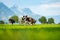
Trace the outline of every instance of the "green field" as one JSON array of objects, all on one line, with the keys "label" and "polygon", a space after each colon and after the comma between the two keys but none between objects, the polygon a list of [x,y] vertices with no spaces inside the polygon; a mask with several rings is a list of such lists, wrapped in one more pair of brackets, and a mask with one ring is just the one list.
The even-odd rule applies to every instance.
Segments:
[{"label": "green field", "polygon": [[60,25],[58,24],[43,24],[29,25],[25,25],[13,24],[14,25],[8,24],[0,24],[0,40],[60,40]]}]

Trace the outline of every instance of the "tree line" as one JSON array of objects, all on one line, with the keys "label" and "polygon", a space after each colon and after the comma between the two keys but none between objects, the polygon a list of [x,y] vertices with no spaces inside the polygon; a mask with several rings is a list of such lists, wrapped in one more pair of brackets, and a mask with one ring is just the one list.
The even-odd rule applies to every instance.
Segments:
[{"label": "tree line", "polygon": [[53,18],[48,18],[48,21],[45,16],[41,16],[43,17],[39,18],[39,22],[41,22],[41,24],[54,24],[55,23]]},{"label": "tree line", "polygon": [[[55,22],[54,23],[54,18],[48,18],[47,20],[45,16],[41,16],[38,20],[41,24],[54,24]],[[19,19],[18,16],[15,15],[9,18],[10,22],[10,23],[14,24],[12,23],[19,23]],[[0,24],[4,24],[5,22],[1,20],[0,19]],[[60,24],[59,22],[58,24]],[[12,21],[12,19],[13,19],[13,20]]]}]

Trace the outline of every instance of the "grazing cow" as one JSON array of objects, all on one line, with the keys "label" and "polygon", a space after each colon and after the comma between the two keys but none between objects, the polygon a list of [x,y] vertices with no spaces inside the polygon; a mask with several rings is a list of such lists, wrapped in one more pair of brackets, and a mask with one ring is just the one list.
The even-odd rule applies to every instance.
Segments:
[{"label": "grazing cow", "polygon": [[21,16],[20,23],[23,24],[35,24],[36,22],[37,21],[32,18],[27,16],[23,16],[22,18]]},{"label": "grazing cow", "polygon": [[12,19],[9,19],[9,22],[13,24],[14,23],[16,22]]}]

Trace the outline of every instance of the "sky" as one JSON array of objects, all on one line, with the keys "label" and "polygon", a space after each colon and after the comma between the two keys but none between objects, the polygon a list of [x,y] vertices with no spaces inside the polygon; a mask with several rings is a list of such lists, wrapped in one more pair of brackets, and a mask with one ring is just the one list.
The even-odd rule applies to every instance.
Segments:
[{"label": "sky", "polygon": [[32,11],[33,12],[40,15],[45,16],[53,16],[60,15],[60,0],[0,0],[0,2],[2,2],[7,6],[10,8],[15,5],[16,7],[17,5],[18,10],[25,8],[30,8]]}]

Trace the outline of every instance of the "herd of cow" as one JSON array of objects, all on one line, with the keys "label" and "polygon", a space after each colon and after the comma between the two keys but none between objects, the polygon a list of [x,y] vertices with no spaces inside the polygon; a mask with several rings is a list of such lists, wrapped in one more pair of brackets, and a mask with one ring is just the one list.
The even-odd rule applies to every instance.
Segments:
[{"label": "herd of cow", "polygon": [[[19,24],[27,24],[32,25],[36,23],[36,20],[31,17],[28,17],[27,15],[22,17],[21,17],[19,22],[21,23]],[[16,22],[12,19],[9,19],[9,22],[13,24],[14,23]]]}]

